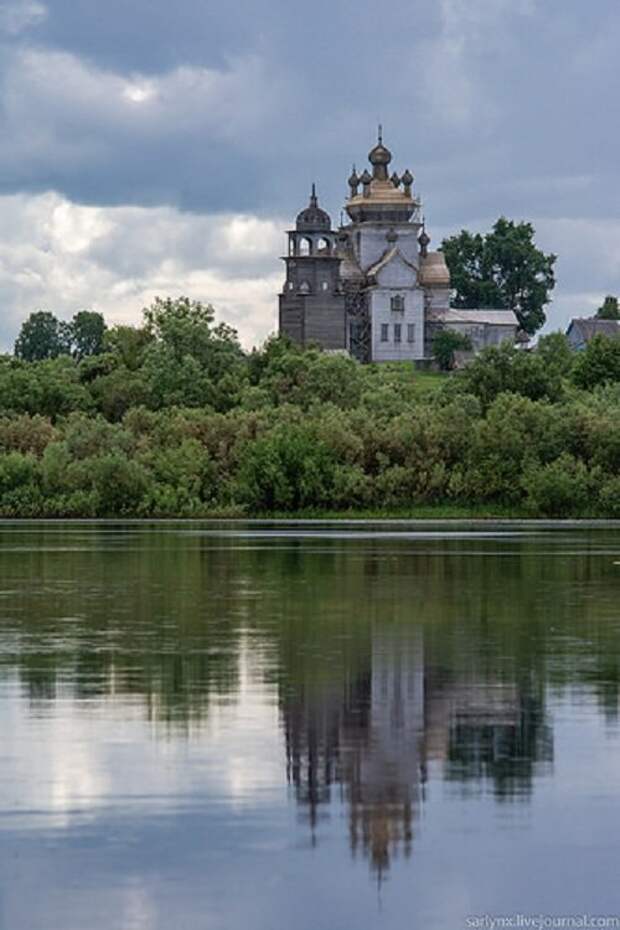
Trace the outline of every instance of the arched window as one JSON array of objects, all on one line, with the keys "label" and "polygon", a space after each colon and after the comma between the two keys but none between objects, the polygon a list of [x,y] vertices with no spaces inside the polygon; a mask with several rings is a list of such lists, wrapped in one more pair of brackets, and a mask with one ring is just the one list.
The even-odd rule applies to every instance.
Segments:
[{"label": "arched window", "polygon": [[299,254],[302,256],[307,256],[312,254],[312,244],[311,240],[307,238],[303,238],[300,242],[299,247]]},{"label": "arched window", "polygon": [[329,254],[331,251],[331,245],[328,239],[323,237],[318,240],[317,244],[317,248],[319,253],[325,253]]},{"label": "arched window", "polygon": [[391,310],[396,311],[403,312],[405,309],[405,301],[403,295],[396,295],[391,297]]},{"label": "arched window", "polygon": [[292,256],[296,254],[296,245],[295,240],[292,236],[289,240],[289,256],[290,254]]},{"label": "arched window", "polygon": [[303,294],[309,294],[311,290],[311,289],[310,285],[308,281],[305,280],[300,283],[299,288],[299,292]]},{"label": "arched window", "polygon": [[329,287],[329,282],[325,280],[324,279],[321,283],[321,290],[324,291],[328,291]]}]

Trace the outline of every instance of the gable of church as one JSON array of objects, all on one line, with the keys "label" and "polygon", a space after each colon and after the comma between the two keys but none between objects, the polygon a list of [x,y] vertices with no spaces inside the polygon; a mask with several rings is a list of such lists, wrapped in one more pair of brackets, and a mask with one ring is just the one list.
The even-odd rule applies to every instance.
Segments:
[{"label": "gable of church", "polygon": [[417,273],[415,267],[404,258],[399,250],[395,249],[387,256],[385,260],[379,263],[373,274],[374,279],[379,287],[393,288],[409,288],[417,286]]}]

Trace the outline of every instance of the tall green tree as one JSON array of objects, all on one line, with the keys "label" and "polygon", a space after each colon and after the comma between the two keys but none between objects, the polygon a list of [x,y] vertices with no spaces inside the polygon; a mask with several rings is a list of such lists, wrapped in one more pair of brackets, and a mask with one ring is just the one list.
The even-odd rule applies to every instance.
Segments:
[{"label": "tall green tree", "polygon": [[596,313],[597,319],[616,320],[620,319],[620,310],[618,300],[618,298],[612,295],[607,295]]},{"label": "tall green tree", "polygon": [[233,405],[236,392],[235,385],[240,386],[248,377],[247,362],[238,340],[236,330],[224,323],[214,325],[214,311],[211,306],[185,297],[158,299],[144,311],[145,328],[153,340],[145,356],[144,370],[153,390],[154,405],[160,406],[168,389],[177,404],[192,406],[212,405],[219,410],[229,409]]},{"label": "tall green tree", "polygon": [[554,268],[556,255],[546,254],[534,244],[534,227],[528,222],[517,223],[502,217],[497,220],[490,233],[483,235],[462,230],[459,234],[444,240],[442,246],[455,291],[452,306],[463,308],[495,308],[512,310],[516,315],[523,330],[530,335],[536,332],[546,321],[545,309],[555,284]]},{"label": "tall green tree", "polygon": [[98,312],[84,310],[77,313],[73,318],[70,325],[70,331],[73,355],[79,360],[91,356],[101,354],[104,349],[104,341],[106,326],[103,316]]},{"label": "tall green tree", "polygon": [[67,329],[67,324],[61,322],[51,313],[47,311],[38,311],[32,313],[22,325],[14,350],[15,356],[26,361],[37,361],[54,358],[62,354],[68,354],[70,350],[70,334]]},{"label": "tall green tree", "polygon": [[175,298],[156,298],[153,304],[143,311],[146,329],[156,342],[163,345],[180,361],[186,356],[190,356],[199,361],[205,360],[209,354],[213,335],[212,330],[215,314],[212,306],[185,297]]}]

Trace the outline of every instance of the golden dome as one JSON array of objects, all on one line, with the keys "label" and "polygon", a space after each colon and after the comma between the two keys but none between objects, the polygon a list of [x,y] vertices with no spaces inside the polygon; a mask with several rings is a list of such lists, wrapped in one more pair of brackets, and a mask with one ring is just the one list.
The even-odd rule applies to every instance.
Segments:
[{"label": "golden dome", "polygon": [[450,273],[446,263],[444,254],[441,252],[431,252],[421,260],[419,277],[420,283],[425,286],[436,287],[450,287],[451,284]]}]

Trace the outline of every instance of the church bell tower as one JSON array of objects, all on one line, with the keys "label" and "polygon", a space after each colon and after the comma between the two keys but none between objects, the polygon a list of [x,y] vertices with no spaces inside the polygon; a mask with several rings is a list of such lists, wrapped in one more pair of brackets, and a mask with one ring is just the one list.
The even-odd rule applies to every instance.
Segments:
[{"label": "church bell tower", "polygon": [[305,347],[316,343],[326,349],[346,349],[345,320],[345,303],[342,291],[339,272],[341,259],[336,253],[336,235],[332,229],[330,216],[319,207],[315,186],[313,184],[309,205],[298,214],[295,229],[288,232],[288,253],[284,258],[286,265],[286,280],[279,298],[279,331],[297,344]]}]

